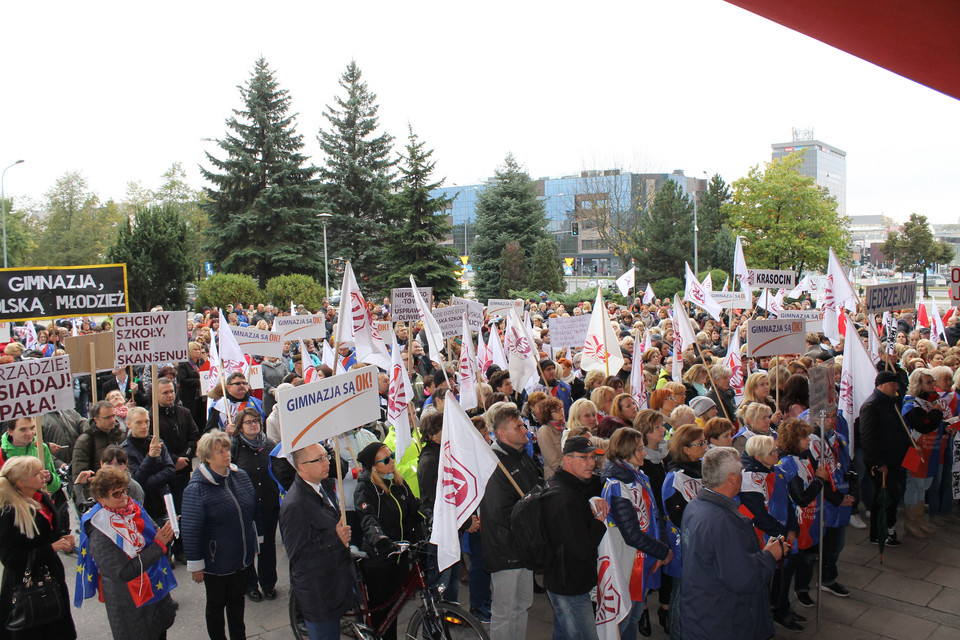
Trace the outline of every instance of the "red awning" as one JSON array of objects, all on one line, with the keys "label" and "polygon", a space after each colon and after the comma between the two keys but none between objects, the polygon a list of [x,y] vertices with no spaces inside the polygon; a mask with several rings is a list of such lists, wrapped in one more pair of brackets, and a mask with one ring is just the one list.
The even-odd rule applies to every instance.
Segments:
[{"label": "red awning", "polygon": [[908,0],[725,0],[730,3],[953,97],[960,100],[960,3],[956,0],[923,0],[919,2]]}]

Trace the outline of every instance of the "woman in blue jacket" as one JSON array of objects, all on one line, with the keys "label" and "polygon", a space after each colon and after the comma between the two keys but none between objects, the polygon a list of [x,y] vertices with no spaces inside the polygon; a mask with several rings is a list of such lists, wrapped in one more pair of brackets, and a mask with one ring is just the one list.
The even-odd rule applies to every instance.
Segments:
[{"label": "woman in blue jacket", "polygon": [[205,613],[208,636],[213,640],[226,640],[224,629],[224,609],[231,640],[245,639],[244,604],[248,570],[258,551],[258,527],[255,521],[259,519],[257,496],[249,476],[230,462],[231,440],[223,431],[214,430],[203,435],[197,444],[197,456],[202,462],[194,472],[183,494],[182,532],[188,568],[195,582],[204,584],[207,599]]}]

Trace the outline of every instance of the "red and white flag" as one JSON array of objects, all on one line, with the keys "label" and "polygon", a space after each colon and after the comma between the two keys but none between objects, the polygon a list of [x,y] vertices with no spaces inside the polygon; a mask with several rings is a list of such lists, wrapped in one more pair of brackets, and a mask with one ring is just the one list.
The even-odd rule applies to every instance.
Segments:
[{"label": "red and white flag", "polygon": [[635,267],[632,267],[616,279],[616,285],[623,296],[627,296],[630,289],[635,287]]},{"label": "red and white flag", "polygon": [[[629,381],[631,395],[636,401],[640,409],[644,409],[648,408],[648,396],[644,380],[642,362],[641,358],[635,357],[632,363],[631,373]],[[634,355],[637,357],[638,353],[635,348]]]},{"label": "red and white flag", "polygon": [[722,289],[723,292],[728,292],[729,290],[729,276],[728,276],[725,281],[723,286]]},{"label": "red and white flag", "polygon": [[462,408],[466,411],[477,407],[478,403],[476,391],[476,360],[474,353],[472,338],[472,332],[469,327],[468,320],[468,314],[464,312],[462,330],[462,341],[459,365],[459,377],[460,401]]},{"label": "red and white flag", "polygon": [[702,288],[708,292],[713,292],[712,273],[708,272],[707,276],[705,278],[702,282]]},{"label": "red and white flag", "polygon": [[791,299],[799,299],[805,291],[809,291],[810,287],[810,276],[808,274],[804,276],[790,292],[787,297]]},{"label": "red and white flag", "polygon": [[313,362],[312,356],[308,351],[302,339],[299,339],[299,346],[301,358],[301,370],[304,385],[316,381],[320,379],[319,375]]},{"label": "red and white flag", "polygon": [[742,400],[744,394],[745,374],[742,364],[740,345],[739,331],[735,330],[729,341],[727,352],[723,361],[723,365],[731,370],[732,373],[729,384],[734,391],[736,404],[739,406]]},{"label": "red and white flag", "polygon": [[388,422],[395,427],[396,449],[399,459],[412,443],[411,426],[409,418],[408,404],[413,398],[413,391],[406,368],[400,355],[401,349],[400,345],[394,340],[392,351],[388,393],[387,414]]},{"label": "red and white flag", "polygon": [[[862,405],[873,392],[877,370],[857,333],[852,331],[849,339],[845,341],[844,355],[841,370],[839,402],[839,407],[845,419],[850,427],[849,436],[850,456],[854,454],[854,431],[852,426],[859,415]],[[845,311],[839,311],[845,316]]]},{"label": "red and white flag", "polygon": [[501,370],[508,370],[508,362],[498,329],[495,324],[491,324],[487,342],[487,345],[490,355],[493,364],[499,366]]},{"label": "red and white flag", "polygon": [[842,336],[842,332],[840,324],[840,319],[843,314],[834,295],[834,276],[828,275],[825,280],[823,307],[822,305],[823,315],[823,333],[830,341],[835,346],[839,344]]},{"label": "red and white flag", "polygon": [[411,274],[410,281],[419,317],[426,335],[427,340],[430,351],[429,357],[434,361],[442,363],[442,353],[444,346],[442,331],[420,293],[413,276]]},{"label": "red and white flag", "polygon": [[713,298],[710,290],[706,289],[697,279],[690,268],[688,263],[685,263],[685,281],[684,300],[692,303],[706,310],[715,320],[719,321],[722,310],[720,306]]},{"label": "red and white flag", "polygon": [[619,344],[619,340],[613,328],[604,303],[601,289],[598,288],[597,296],[593,309],[585,341],[581,364],[582,371],[603,370],[608,375],[616,375],[624,363]]},{"label": "red and white flag", "polygon": [[873,314],[868,314],[867,318],[868,324],[868,352],[874,365],[878,364],[880,360],[881,342],[875,320]]},{"label": "red and white flag", "polygon": [[354,344],[357,361],[369,364],[375,364],[380,368],[386,370],[390,367],[390,355],[376,328],[365,300],[357,284],[351,264],[348,260],[344,270],[341,292],[340,319],[337,325],[335,341],[342,346]]},{"label": "red and white flag", "polygon": [[931,324],[927,311],[925,302],[922,293],[921,294],[917,306],[917,325],[926,328],[930,328]]},{"label": "red and white flag", "polygon": [[642,301],[643,304],[649,304],[655,299],[655,295],[649,282],[645,290]]},{"label": "red and white flag", "polygon": [[847,273],[843,268],[836,255],[832,247],[829,250],[827,276],[833,276],[832,284],[833,294],[837,310],[844,307],[852,311],[856,310],[856,295]]},{"label": "red and white flag", "polygon": [[933,333],[931,337],[934,338],[934,344],[936,344],[939,338],[942,337],[943,341],[948,343],[949,342],[946,335],[944,323],[940,316],[939,309],[936,299],[931,291],[932,311],[932,323]]},{"label": "red and white flag", "polygon": [[443,570],[460,560],[461,554],[459,529],[480,506],[489,477],[497,469],[497,458],[466,414],[451,391],[447,391],[444,405],[439,474],[434,509],[434,521],[430,542],[437,545],[439,571]]},{"label": "red and white flag", "polygon": [[31,320],[26,323],[26,329],[23,335],[24,341],[24,346],[26,350],[30,350],[36,348],[38,344],[38,338],[34,324]]},{"label": "red and white flag", "polygon": [[485,382],[487,381],[486,372],[487,370],[493,363],[492,353],[487,345],[482,338],[482,332],[478,332],[477,337],[478,342],[477,349],[477,364],[481,379]]},{"label": "red and white flag", "polygon": [[524,389],[533,376],[537,373],[537,365],[538,361],[534,352],[533,346],[519,317],[514,306],[508,316],[507,320],[504,345],[507,356],[511,382],[516,389]]},{"label": "red and white flag", "polygon": [[683,306],[678,294],[675,294],[674,305],[673,323],[674,327],[673,341],[674,343],[672,369],[671,375],[673,380],[678,382],[682,380],[683,351],[692,345],[696,343],[696,338],[688,316],[686,310]]},{"label": "red and white flag", "polygon": [[220,310],[220,318],[218,334],[218,353],[221,365],[220,369],[225,377],[229,377],[230,373],[241,372],[249,378],[249,364],[241,350],[229,324],[227,322],[222,310]]},{"label": "red and white flag", "polygon": [[620,559],[612,540],[609,528],[604,535],[598,548],[597,571],[598,575],[597,594],[597,606],[595,616],[596,629],[599,640],[619,640],[618,624],[629,614],[633,605],[629,589],[629,583],[621,571]]},{"label": "red and white flag", "polygon": [[734,276],[740,280],[741,291],[747,292],[747,300],[752,299],[752,293],[749,284],[749,272],[746,265],[741,240],[742,236],[737,236],[735,250],[733,272]]}]

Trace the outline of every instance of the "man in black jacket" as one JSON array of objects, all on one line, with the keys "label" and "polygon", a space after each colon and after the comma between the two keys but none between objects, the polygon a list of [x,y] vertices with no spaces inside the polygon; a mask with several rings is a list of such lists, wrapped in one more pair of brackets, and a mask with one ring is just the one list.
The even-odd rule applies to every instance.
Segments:
[{"label": "man in black jacket", "polygon": [[358,600],[357,580],[349,550],[350,527],[340,522],[336,501],[335,486],[329,478],[330,462],[328,452],[318,443],[296,451],[292,455],[297,476],[281,507],[279,526],[290,563],[291,588],[306,622],[310,639],[340,640],[340,619]]},{"label": "man in black jacket", "polygon": [[894,528],[898,503],[900,499],[899,470],[904,457],[911,443],[899,416],[900,411],[896,401],[899,383],[898,376],[890,371],[883,370],[878,373],[875,380],[875,390],[862,406],[859,420],[863,448],[866,454],[866,464],[877,490],[871,509],[870,526],[870,538],[875,544],[882,533],[877,531],[877,518],[879,511],[879,490],[885,479],[887,491],[887,546],[900,546]]},{"label": "man in black jacket", "polygon": [[[192,469],[192,462],[195,456],[197,443],[200,437],[198,428],[190,410],[175,403],[177,389],[170,378],[158,378],[157,385],[159,412],[159,435],[165,445],[174,464],[175,476],[168,484],[178,514],[182,513],[182,498],[184,490],[190,480]],[[181,538],[177,538],[172,545],[175,559],[185,563]]]},{"label": "man in black jacket", "polygon": [[526,453],[527,431],[515,404],[507,403],[498,410],[492,426],[497,441],[492,448],[510,475],[509,479],[499,467],[490,477],[479,509],[484,545],[483,564],[487,572],[491,573],[494,592],[491,609],[491,637],[506,640],[523,640],[526,635],[527,612],[533,601],[533,572],[525,567],[513,548],[510,527],[512,509],[521,496],[538,484],[539,476],[536,464]]},{"label": "man in black jacket", "polygon": [[544,494],[542,509],[545,522],[561,525],[548,528],[548,539],[556,554],[555,560],[544,574],[544,586],[554,610],[554,626],[563,638],[587,639],[597,637],[593,608],[590,597],[591,590],[597,586],[597,568],[598,548],[606,529],[604,522],[608,509],[607,502],[597,496],[595,484],[590,482],[596,463],[596,449],[587,437],[577,436],[568,438],[564,446],[561,467],[548,483],[548,492]]}]

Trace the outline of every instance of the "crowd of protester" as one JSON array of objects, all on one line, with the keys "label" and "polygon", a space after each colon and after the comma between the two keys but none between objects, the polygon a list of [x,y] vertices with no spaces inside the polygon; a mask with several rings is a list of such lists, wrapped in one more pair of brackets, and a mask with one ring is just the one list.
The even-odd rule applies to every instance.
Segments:
[{"label": "crowd of protester", "polygon": [[[497,363],[483,369],[471,418],[504,466],[491,476],[478,511],[463,528],[463,561],[440,573],[434,557],[428,580],[445,586],[445,598],[457,600],[459,582],[469,585],[469,611],[498,639],[525,638],[527,615],[535,592],[545,591],[555,611],[556,638],[596,637],[597,546],[605,533],[613,537],[615,560],[630,584],[630,612],[619,625],[620,637],[650,636],[654,619],[671,638],[767,638],[775,625],[801,632],[813,590],[847,598],[837,563],[848,527],[869,528],[871,541],[897,547],[897,504],[903,500],[904,532],[923,539],[953,521],[954,442],[960,362],[958,317],[949,318],[945,341],[914,324],[913,313],[898,314],[897,342],[881,355],[875,390],[853,426],[839,412],[811,417],[810,369],[833,366],[838,381],[845,343],[831,344],[822,334],[808,333],[806,353],[743,359],[740,371],[723,364],[734,331],[745,346],[745,322],[756,311],[725,311],[721,321],[658,301],[607,306],[625,364],[619,371],[581,370],[581,350],[551,347],[549,319],[593,312],[589,301],[568,309],[544,297],[524,302],[539,357],[538,372],[526,389]],[[131,585],[154,569],[173,572],[179,563],[206,589],[206,628],[210,638],[244,638],[245,604],[277,599],[278,524],[291,565],[291,579],[312,637],[339,637],[339,619],[348,608],[353,563],[337,549],[350,543],[367,553],[360,567],[373,607],[388,600],[408,568],[390,554],[396,541],[428,538],[438,478],[445,391],[458,393],[459,343],[451,340],[448,353],[433,354],[418,323],[392,324],[414,392],[414,442],[407,451],[394,451],[396,435],[386,419],[388,377],[380,374],[381,420],[343,434],[345,526],[330,514],[316,516],[280,507],[285,495],[297,505],[335,509],[340,498],[329,481],[330,450],[314,445],[282,460],[276,391],[303,383],[305,361],[323,378],[358,364],[349,345],[324,362],[322,341],[285,342],[280,358],[247,357],[262,368],[262,388],[252,390],[248,376],[235,372],[205,393],[200,382],[220,320],[215,310],[205,309],[189,317],[189,361],[162,366],[154,389],[148,371],[135,367],[75,378],[75,408],[42,416],[43,464],[38,461],[33,418],[4,423],[0,480],[0,559],[4,566],[0,616],[9,615],[13,590],[32,562],[34,573],[44,566],[67,592],[61,554],[81,548],[81,577],[98,570],[113,637],[165,638],[178,606],[169,592],[138,599]],[[511,538],[511,512],[520,495],[545,485],[546,534],[558,561],[538,575],[519,555]],[[30,350],[18,338],[4,347],[0,363],[61,354],[67,335],[111,330],[110,320],[40,325]],[[225,307],[227,323],[269,329],[282,311],[266,304]],[[16,638],[76,637],[69,613],[45,626],[8,634]],[[691,322],[698,342],[680,354],[673,353],[674,322]],[[132,531],[126,545],[103,535],[102,521],[113,519]],[[308,526],[325,527],[329,535],[321,547],[297,530]],[[900,467],[914,440],[923,454],[923,467]],[[488,342],[504,321],[489,317],[475,338]],[[866,317],[859,315],[845,338],[866,340]],[[177,539],[167,519],[166,499],[182,514]],[[390,321],[389,300],[369,306],[372,319]],[[633,367],[642,367],[645,396],[629,387]],[[321,307],[330,336],[338,319],[334,306]],[[158,435],[149,410],[155,393],[160,407]],[[319,581],[312,573],[337,566],[328,581]],[[823,558],[823,581],[815,584],[816,563]],[[683,361],[680,380],[670,373],[677,358]],[[83,567],[88,552],[98,568]],[[890,498],[879,503],[881,482]]]}]

